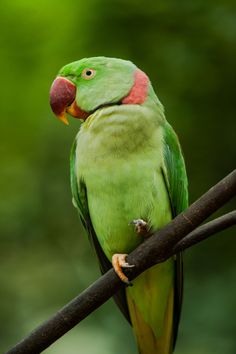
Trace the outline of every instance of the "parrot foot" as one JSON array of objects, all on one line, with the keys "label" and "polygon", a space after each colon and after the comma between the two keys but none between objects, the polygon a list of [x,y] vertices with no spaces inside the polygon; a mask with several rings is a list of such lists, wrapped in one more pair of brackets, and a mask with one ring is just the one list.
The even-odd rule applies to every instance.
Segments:
[{"label": "parrot foot", "polygon": [[141,219],[136,219],[138,220],[133,220],[129,223],[132,224],[135,226],[135,230],[137,234],[144,236],[148,236],[149,230],[150,230],[148,226],[148,223]]},{"label": "parrot foot", "polygon": [[112,264],[115,271],[120,280],[128,285],[132,285],[127,276],[123,273],[122,268],[130,268],[134,267],[134,265],[130,265],[126,260],[127,254],[114,254],[112,257]]}]

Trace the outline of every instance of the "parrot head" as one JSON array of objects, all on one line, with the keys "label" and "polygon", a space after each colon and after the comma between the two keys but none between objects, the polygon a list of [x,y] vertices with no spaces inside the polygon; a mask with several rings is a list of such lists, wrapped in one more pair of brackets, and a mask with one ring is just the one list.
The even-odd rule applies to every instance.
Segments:
[{"label": "parrot head", "polygon": [[50,103],[52,110],[58,118],[66,124],[68,124],[66,113],[76,118],[86,120],[86,118],[97,110],[110,105],[133,104],[141,104],[145,102],[148,92],[149,80],[146,74],[135,66],[132,62],[115,58],[99,57],[87,58],[76,61],[64,66],[59,72],[51,87],[50,94]]}]

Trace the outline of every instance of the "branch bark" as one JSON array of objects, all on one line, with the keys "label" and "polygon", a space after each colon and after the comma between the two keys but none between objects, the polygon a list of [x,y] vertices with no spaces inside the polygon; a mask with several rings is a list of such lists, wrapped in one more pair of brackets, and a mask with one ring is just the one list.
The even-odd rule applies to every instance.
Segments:
[{"label": "branch bark", "polygon": [[[145,270],[153,265],[164,261],[177,252],[186,248],[208,237],[212,234],[224,228],[235,224],[235,212],[197,228],[202,222],[223,205],[236,195],[236,169],[213,187],[183,212],[162,229],[151,236],[128,256],[127,261],[136,266],[129,269],[126,273],[130,280],[132,280]],[[38,327],[25,338],[5,354],[35,354],[40,353],[105,302],[116,293],[118,289],[124,286],[115,273],[113,269],[111,269],[85,290],[66,305],[50,318]]]},{"label": "branch bark", "polygon": [[236,210],[234,210],[203,225],[198,227],[198,228],[191,232],[175,245],[173,249],[173,253],[177,253],[186,249],[206,239],[212,235],[217,233],[230,227],[236,224]]}]

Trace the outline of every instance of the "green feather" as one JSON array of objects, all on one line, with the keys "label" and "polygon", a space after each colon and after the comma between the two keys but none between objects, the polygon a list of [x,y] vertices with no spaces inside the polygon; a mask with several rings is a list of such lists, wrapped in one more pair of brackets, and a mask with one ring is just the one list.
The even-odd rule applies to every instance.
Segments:
[{"label": "green feather", "polygon": [[173,216],[177,215],[188,207],[188,188],[186,172],[184,160],[180,145],[176,134],[173,129],[167,121],[164,127],[164,169],[164,173],[171,201],[173,212]]}]

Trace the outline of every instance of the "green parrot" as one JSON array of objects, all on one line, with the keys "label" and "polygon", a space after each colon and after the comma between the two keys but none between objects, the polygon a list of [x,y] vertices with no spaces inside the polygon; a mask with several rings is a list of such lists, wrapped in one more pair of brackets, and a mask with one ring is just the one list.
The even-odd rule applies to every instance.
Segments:
[{"label": "green parrot", "polygon": [[[82,222],[97,253],[102,274],[113,266],[120,279],[129,285],[129,281],[121,269],[132,266],[126,262],[126,256],[148,237],[151,231],[160,229],[179,213],[188,206],[187,180],[184,160],[178,139],[170,124],[166,121],[163,107],[156,95],[146,74],[129,61],[105,57],[92,57],[73,62],[63,67],[52,85],[50,93],[50,103],[53,111],[64,123],[68,124],[66,113],[83,121],[72,147],[70,163],[73,202],[79,212]],[[140,354],[170,354],[174,350],[182,302],[182,264],[181,253],[145,271],[133,281],[133,286],[126,286],[115,295],[115,301],[127,319],[132,325]]]}]

